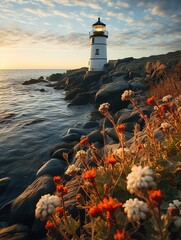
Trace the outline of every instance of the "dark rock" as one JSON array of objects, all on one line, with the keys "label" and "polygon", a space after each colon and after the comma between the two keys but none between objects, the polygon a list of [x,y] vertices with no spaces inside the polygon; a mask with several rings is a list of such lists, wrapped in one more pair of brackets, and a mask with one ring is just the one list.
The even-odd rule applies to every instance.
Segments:
[{"label": "dark rock", "polygon": [[85,123],[81,126],[84,128],[87,129],[90,128],[88,129],[98,127],[100,125],[98,121],[89,121]]},{"label": "dark rock", "polygon": [[52,81],[58,81],[62,79],[62,76],[63,78],[65,74],[59,73],[55,73],[57,74],[53,74],[48,77],[47,76],[47,80]]},{"label": "dark rock", "polygon": [[97,104],[101,104],[107,102],[111,104],[111,108],[114,109],[121,109],[123,106],[123,108],[128,104],[126,103],[121,101],[121,95],[124,91],[129,89],[129,85],[125,80],[125,76],[120,76],[122,77],[118,77],[114,82],[107,84],[103,85],[100,89],[96,94],[95,100]]},{"label": "dark rock", "polygon": [[46,92],[46,90],[42,88],[43,89],[39,89],[40,92]]},{"label": "dark rock", "polygon": [[[120,124],[129,122],[136,123],[140,124],[141,128],[143,127],[145,123],[144,124],[144,120],[141,117],[139,113],[140,112],[134,111],[133,112],[123,113],[120,117],[117,122],[117,124]],[[149,117],[151,113],[148,108],[144,108],[143,110],[142,108],[143,113]]]},{"label": "dark rock", "polygon": [[70,151],[71,150],[66,148],[62,148],[58,150],[53,153],[52,158],[62,159],[63,158],[62,154],[63,156],[63,153],[69,153]]},{"label": "dark rock", "polygon": [[117,140],[119,140],[117,135],[114,129],[115,128],[106,128],[105,131],[106,134],[110,137],[117,142],[119,141]]},{"label": "dark rock", "polygon": [[64,173],[65,169],[67,166],[66,161],[65,163],[64,159],[60,160],[60,159],[53,158],[51,159],[42,166],[38,171],[36,175],[37,177],[41,177],[40,176],[48,174],[52,176],[60,176]]},{"label": "dark rock", "polygon": [[12,203],[10,210],[9,218],[9,222],[12,224],[19,223],[25,224],[31,226],[33,223],[34,219],[35,207],[38,201],[41,197],[41,196],[49,193],[52,194],[55,190],[55,186],[52,177],[45,175],[47,176],[42,176],[38,178],[30,185],[26,188],[24,192],[17,197]]},{"label": "dark rock", "polygon": [[130,89],[134,91],[141,90],[145,91],[146,89],[145,85],[143,83],[139,82],[132,82],[130,85]]},{"label": "dark rock", "polygon": [[11,180],[9,177],[4,177],[6,178],[1,178],[0,181],[0,192],[2,193],[8,186]]},{"label": "dark rock", "polygon": [[98,142],[103,143],[103,137],[101,133],[100,134],[100,130],[95,130],[93,131],[87,135],[89,139],[89,143],[91,143]]},{"label": "dark rock", "polygon": [[31,79],[27,81],[23,82],[23,85],[27,85],[34,84],[42,82],[48,82],[46,80],[39,78],[41,79]]},{"label": "dark rock", "polygon": [[80,139],[80,135],[76,133],[70,133],[72,134],[68,134],[62,137],[62,141],[66,142],[70,142],[79,141]]},{"label": "dark rock", "polygon": [[77,95],[82,92],[83,92],[83,89],[79,88],[74,88],[76,89],[73,89],[67,92],[65,98],[65,100],[71,100],[77,96],[75,95]]},{"label": "dark rock", "polygon": [[75,98],[73,98],[73,99],[70,103],[69,105],[84,105],[89,103],[89,98],[90,96],[88,92],[83,92],[85,93],[81,93],[77,94]]},{"label": "dark rock", "polygon": [[58,150],[62,148],[66,148],[71,150],[77,143],[78,142],[64,143],[66,142],[62,143],[61,143],[55,146],[51,149],[50,150],[50,155],[51,157],[53,153]]},{"label": "dark rock", "polygon": [[24,225],[20,224],[14,224],[14,225],[4,228],[0,229],[0,239],[3,240],[31,240],[32,238],[30,234],[30,231],[28,227]]},{"label": "dark rock", "polygon": [[88,72],[84,77],[84,82],[87,86],[88,85],[93,83],[95,86],[95,82],[98,83],[99,81],[99,80],[104,73],[105,72]]},{"label": "dark rock", "polygon": [[[75,128],[69,128],[67,132],[67,134],[71,134],[75,133],[79,135],[79,136],[83,135],[87,135],[90,131],[89,129],[85,129]],[[84,127],[84,126],[85,125],[81,126]],[[92,128],[90,127],[89,127],[87,128]]]}]

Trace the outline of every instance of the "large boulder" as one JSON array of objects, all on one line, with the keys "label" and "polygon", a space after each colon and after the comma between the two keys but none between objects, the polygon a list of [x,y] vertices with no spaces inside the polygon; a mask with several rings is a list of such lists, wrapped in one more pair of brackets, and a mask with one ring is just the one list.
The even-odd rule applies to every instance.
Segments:
[{"label": "large boulder", "polygon": [[32,238],[30,234],[30,231],[28,227],[24,225],[20,224],[14,224],[14,225],[4,228],[0,229],[0,239],[3,240],[31,240]]},{"label": "large boulder", "polygon": [[114,109],[125,107],[128,104],[126,103],[121,101],[121,95],[124,91],[129,89],[129,85],[127,81],[125,81],[126,77],[125,76],[121,76],[117,78],[112,82],[104,85],[103,85],[96,94],[95,100],[97,104],[101,104],[106,102],[110,103],[113,108],[114,106]]},{"label": "large boulder", "polygon": [[10,210],[9,219],[10,224],[22,223],[30,226],[33,224],[34,220],[35,207],[38,201],[41,197],[41,196],[49,193],[51,194],[56,191],[55,190],[55,186],[52,177],[48,176],[49,175],[45,175],[38,178],[30,185],[26,188],[24,192],[17,197],[12,203]]},{"label": "large boulder", "polygon": [[52,176],[56,176],[57,175],[61,176],[64,172],[67,166],[67,164],[64,159],[59,160],[61,159],[51,158],[53,159],[51,159],[42,166],[38,171],[36,175],[38,177],[48,174]]},{"label": "large boulder", "polygon": [[75,98],[73,98],[69,105],[69,106],[72,105],[84,105],[89,103],[90,98],[90,94],[87,92],[82,92],[84,93],[80,93],[75,96]]}]

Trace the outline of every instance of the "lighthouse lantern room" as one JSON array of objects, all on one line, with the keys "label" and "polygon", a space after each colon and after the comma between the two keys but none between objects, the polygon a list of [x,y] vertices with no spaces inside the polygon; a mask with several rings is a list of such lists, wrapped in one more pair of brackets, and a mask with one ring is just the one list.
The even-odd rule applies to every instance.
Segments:
[{"label": "lighthouse lantern room", "polygon": [[89,71],[102,71],[104,70],[104,66],[107,62],[107,43],[108,33],[106,30],[106,25],[100,21],[100,18],[98,18],[98,21],[94,24],[92,26],[92,30],[89,34],[90,39],[91,55],[89,63]]}]

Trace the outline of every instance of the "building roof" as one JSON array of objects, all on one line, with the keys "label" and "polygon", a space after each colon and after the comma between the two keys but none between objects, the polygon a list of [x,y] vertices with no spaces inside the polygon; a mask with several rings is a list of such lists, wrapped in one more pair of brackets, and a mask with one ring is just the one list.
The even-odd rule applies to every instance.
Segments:
[{"label": "building roof", "polygon": [[97,22],[92,25],[92,26],[101,25],[106,26],[106,24],[105,24],[100,21],[100,17],[99,17]]}]

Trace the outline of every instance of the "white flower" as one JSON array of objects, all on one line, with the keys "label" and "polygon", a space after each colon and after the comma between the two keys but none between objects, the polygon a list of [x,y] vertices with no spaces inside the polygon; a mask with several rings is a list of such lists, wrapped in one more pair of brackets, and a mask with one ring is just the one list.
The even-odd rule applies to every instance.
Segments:
[{"label": "white flower", "polygon": [[77,152],[75,156],[76,159],[79,160],[85,161],[87,157],[87,153],[83,150],[81,150]]},{"label": "white flower", "polygon": [[177,200],[173,200],[173,203],[169,203],[168,211],[171,210],[175,209],[176,210],[177,210],[179,215],[181,216],[181,201]]},{"label": "white flower", "polygon": [[36,205],[35,216],[36,218],[40,218],[42,221],[47,219],[49,215],[50,215],[56,212],[56,207],[61,206],[61,201],[59,197],[54,195],[47,194],[41,197]]},{"label": "white flower", "polygon": [[128,174],[127,179],[127,188],[130,193],[136,193],[144,189],[151,189],[156,188],[156,184],[155,179],[156,178],[155,174],[152,169],[149,168],[149,166],[143,168],[140,166],[133,166],[131,170],[132,172]]},{"label": "white flower", "polygon": [[168,102],[173,99],[173,96],[171,95],[167,95],[162,98],[162,102]]},{"label": "white flower", "polygon": [[165,129],[169,129],[171,126],[172,125],[166,122],[163,122],[163,124],[162,122],[160,127],[165,130]]},{"label": "white flower", "polygon": [[74,164],[71,165],[70,164],[65,172],[66,175],[72,176],[78,173],[78,171],[79,173],[81,169],[79,168]]},{"label": "white flower", "polygon": [[108,103],[104,103],[100,105],[98,111],[103,114],[107,112],[109,110],[110,106],[110,104]]},{"label": "white flower", "polygon": [[130,199],[125,202],[125,204],[123,204],[124,210],[124,211],[127,215],[128,220],[130,221],[134,221],[134,222],[142,220],[144,220],[146,219],[146,215],[148,211],[147,204],[145,202],[141,201],[136,198],[134,199]]},{"label": "white flower", "polygon": [[[117,159],[122,159],[123,153],[123,149],[121,148],[117,148],[119,149],[114,149],[113,152],[114,157]],[[130,150],[128,148],[124,148],[124,154],[128,156],[132,155],[131,154]]]},{"label": "white flower", "polygon": [[158,106],[154,106],[154,110],[157,111],[159,109]]},{"label": "white flower", "polygon": [[131,90],[125,90],[123,94],[121,95],[121,99],[122,101],[129,100],[133,95],[134,97],[134,92]]}]

